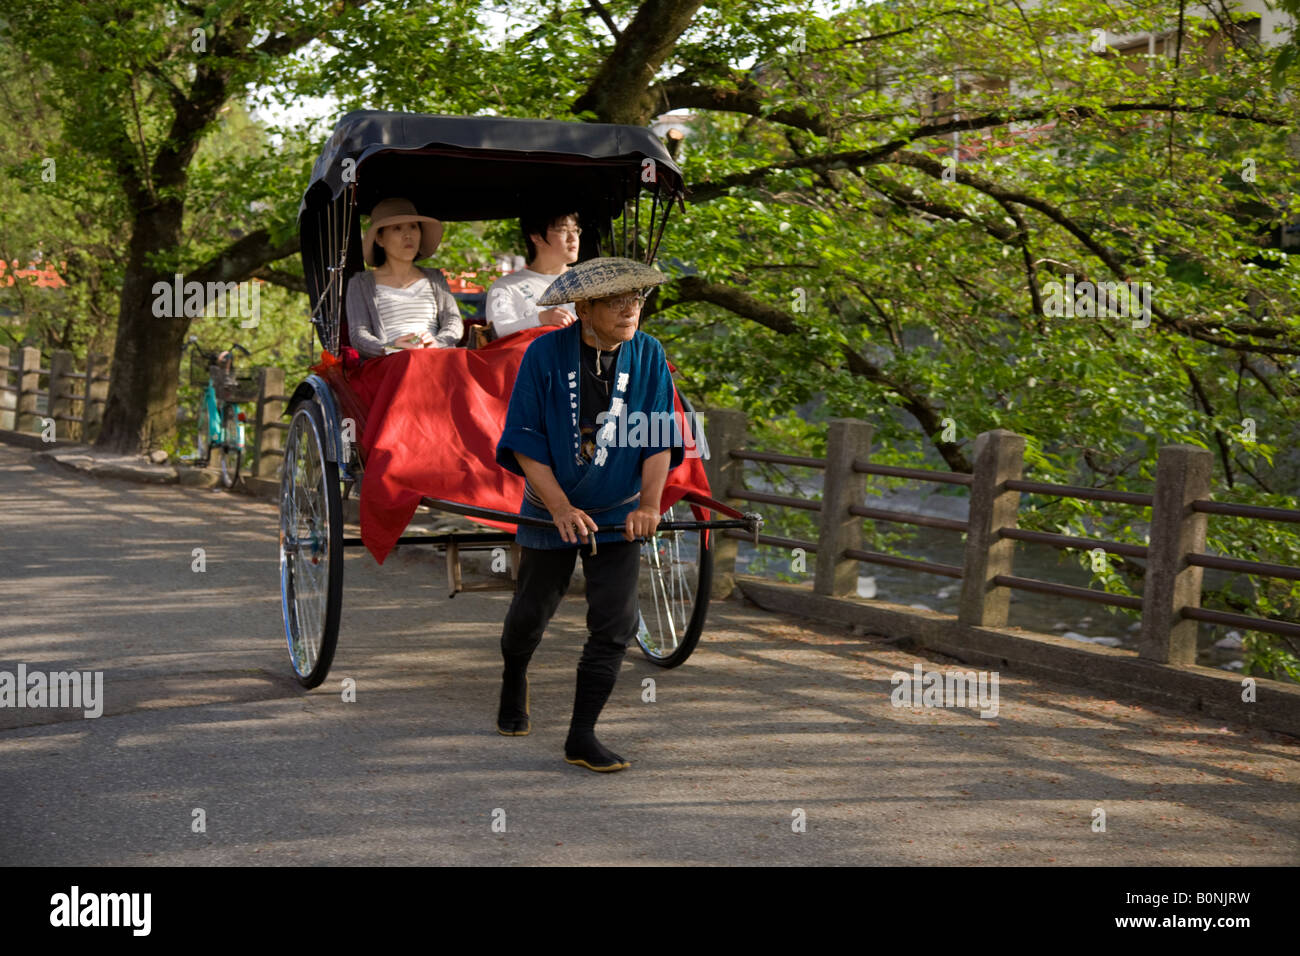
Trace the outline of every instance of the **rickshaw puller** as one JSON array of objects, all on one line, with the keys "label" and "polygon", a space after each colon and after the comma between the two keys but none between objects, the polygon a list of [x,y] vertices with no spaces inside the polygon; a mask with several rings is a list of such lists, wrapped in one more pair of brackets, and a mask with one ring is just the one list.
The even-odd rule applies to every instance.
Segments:
[{"label": "rickshaw puller", "polygon": [[[552,520],[555,530],[520,525],[515,538],[522,548],[516,590],[504,623],[501,644],[504,668],[497,728],[502,735],[521,736],[530,733],[527,665],[567,588],[579,553],[582,557],[587,586],[589,636],[578,664],[573,713],[565,748],[565,761],[601,772],[626,769],[629,761],[601,746],[593,727],[615,684],[623,655],[639,624],[637,587],[640,561],[639,537],[652,535],[659,522],[659,506],[669,470],[681,462],[684,452],[676,436],[651,434],[637,447],[615,444],[620,417],[636,414],[648,416],[672,414],[674,389],[661,344],[638,328],[642,290],[666,281],[659,271],[628,259],[600,258],[576,265],[557,279],[537,303],[542,306],[574,302],[580,322],[537,338],[527,349],[510,398],[505,427],[495,455],[502,467],[527,478],[521,515]],[[623,532],[595,533],[595,554],[590,539],[598,525],[623,524]]]}]

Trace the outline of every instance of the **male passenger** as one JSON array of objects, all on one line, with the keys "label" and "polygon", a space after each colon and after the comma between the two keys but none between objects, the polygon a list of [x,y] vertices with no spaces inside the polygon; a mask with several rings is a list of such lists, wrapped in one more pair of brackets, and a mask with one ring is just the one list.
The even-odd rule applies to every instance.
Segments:
[{"label": "male passenger", "polygon": [[524,329],[545,325],[564,327],[577,320],[572,302],[549,308],[540,307],[538,300],[555,279],[578,257],[581,230],[577,213],[531,213],[521,218],[520,225],[527,249],[528,259],[525,268],[501,277],[490,286],[487,296],[486,318],[496,338]]}]

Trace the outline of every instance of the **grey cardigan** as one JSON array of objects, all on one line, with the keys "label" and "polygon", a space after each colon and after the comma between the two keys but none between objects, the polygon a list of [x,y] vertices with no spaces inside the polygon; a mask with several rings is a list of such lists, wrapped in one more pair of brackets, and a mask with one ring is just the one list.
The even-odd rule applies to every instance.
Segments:
[{"label": "grey cardigan", "polygon": [[[350,344],[364,357],[383,356],[385,343],[380,337],[382,327],[375,306],[376,281],[373,272],[368,270],[352,276],[348,283],[346,306]],[[434,325],[431,330],[439,347],[455,347],[463,334],[463,323],[458,304],[451,292],[445,278],[439,269],[421,267],[420,271],[431,281],[438,309]]]}]

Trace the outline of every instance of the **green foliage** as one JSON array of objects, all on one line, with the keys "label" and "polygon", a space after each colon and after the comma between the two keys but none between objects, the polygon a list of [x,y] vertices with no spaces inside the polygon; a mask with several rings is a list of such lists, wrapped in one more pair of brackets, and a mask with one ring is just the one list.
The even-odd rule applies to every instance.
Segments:
[{"label": "green foliage", "polygon": [[[60,112],[64,106],[49,87],[49,69],[4,41],[0,35],[0,172],[6,184],[5,201],[0,204],[0,258],[6,265],[0,273],[0,346],[36,346],[45,353],[66,348],[83,360],[87,351],[110,353],[118,292],[125,263],[115,226],[123,208],[119,197],[106,187],[105,176],[87,155],[62,143]],[[42,288],[25,279],[14,280],[14,271],[34,264],[39,268],[53,267],[66,285],[56,288]]]}]

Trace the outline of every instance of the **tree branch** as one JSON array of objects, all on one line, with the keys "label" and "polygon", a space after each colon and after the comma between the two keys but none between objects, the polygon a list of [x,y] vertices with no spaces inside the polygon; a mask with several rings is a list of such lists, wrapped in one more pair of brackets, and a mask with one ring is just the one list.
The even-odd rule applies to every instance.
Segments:
[{"label": "tree branch", "polygon": [[270,232],[266,229],[260,229],[242,237],[201,265],[187,273],[187,278],[201,283],[241,281],[254,277],[257,271],[264,268],[267,264],[297,253],[299,249],[299,242],[296,236],[276,244],[272,243]]},{"label": "tree branch", "polygon": [[[139,170],[144,171],[151,168],[135,91],[136,78],[133,74],[127,86],[130,97],[131,111],[135,126],[139,150],[140,162]],[[152,201],[157,202],[157,196],[154,183],[150,177],[146,177],[144,184]]]},{"label": "tree branch", "polygon": [[746,114],[808,131],[820,136],[826,136],[830,130],[820,116],[803,106],[776,109],[764,114],[762,92],[753,82],[742,82],[739,89],[729,90],[715,86],[701,85],[679,75],[651,87],[652,94],[661,99],[667,110],[687,108]]},{"label": "tree branch", "polygon": [[[1066,230],[1105,265],[1115,277],[1129,282],[1127,266],[1088,231],[1047,201],[1020,191],[1008,189],[959,168],[955,173],[955,180],[980,191],[1001,203],[1014,203],[1039,212]],[[1152,303],[1150,313],[1160,320],[1162,325],[1187,337],[1235,351],[1300,355],[1300,347],[1263,345],[1230,341],[1206,332],[1205,326],[1172,316]],[[941,179],[946,168],[931,155],[901,150],[893,157],[892,161],[918,168],[937,179]]]},{"label": "tree branch", "polygon": [[[782,335],[799,336],[805,332],[789,314],[749,294],[725,285],[710,282],[699,276],[686,276],[675,281],[671,287],[677,295],[676,302],[697,301],[709,302],[766,327]],[[903,407],[915,417],[927,436],[931,439],[942,431],[942,413],[909,384],[895,381],[878,366],[847,345],[841,345],[840,349],[851,373],[881,385],[894,392],[902,399]],[[973,467],[956,444],[936,441],[935,446],[953,471],[969,474]]]},{"label": "tree branch", "polygon": [[870,34],[860,37],[853,38],[835,46],[807,50],[804,55],[811,55],[819,53],[831,52],[848,47],[874,43],[915,32],[933,22],[945,20],[955,16],[961,16],[982,20],[986,19],[973,11],[957,8],[942,11],[931,17],[925,18],[911,26],[894,30],[879,34]]},{"label": "tree branch", "polygon": [[597,0],[588,0],[588,8],[597,14],[604,23],[613,37],[617,40],[621,37],[621,33],[604,5]]},{"label": "tree branch", "polygon": [[[1197,400],[1206,414],[1213,419],[1215,412],[1208,396],[1199,378],[1191,367],[1182,361],[1175,348],[1175,357],[1187,376]],[[1217,426],[1214,430],[1216,443],[1219,447],[1221,460],[1224,467],[1226,480],[1229,488],[1233,488],[1235,484],[1234,474],[1231,465],[1231,455],[1225,437]]]},{"label": "tree branch", "polygon": [[979,130],[1015,123],[1065,116],[1077,120],[1110,113],[1131,112],[1188,112],[1240,119],[1276,127],[1286,126],[1288,121],[1214,107],[1201,107],[1155,103],[1114,104],[1098,109],[1087,107],[1070,107],[1057,110],[1038,109],[1034,110],[998,112],[957,120],[924,124],[881,145],[867,149],[815,155],[776,163],[732,174],[715,181],[692,184],[687,195],[693,202],[703,202],[721,195],[733,187],[757,185],[774,173],[805,168],[817,172],[832,169],[855,168],[878,164],[900,149],[918,140],[957,132]]},{"label": "tree branch", "polygon": [[[1126,277],[1123,263],[1088,232],[1047,201],[1025,193],[1008,189],[959,168],[953,171],[956,180],[988,195],[1002,204],[1012,203],[1034,209],[1065,229],[1108,267],[1118,277]],[[893,162],[918,168],[937,179],[942,178],[945,168],[937,159],[927,154],[901,150],[892,158]]]},{"label": "tree branch", "polygon": [[[293,52],[326,33],[329,28],[318,25],[314,25],[290,29],[286,26],[277,28],[263,42],[236,55],[245,62],[251,61],[256,55],[265,55],[273,57],[282,57]],[[348,7],[359,9],[371,0],[340,0],[334,6],[332,13],[340,14]]]},{"label": "tree branch", "polygon": [[1015,244],[1020,248],[1026,273],[1026,279],[1030,294],[1033,313],[1037,318],[1039,331],[1045,333],[1044,320],[1045,312],[1037,278],[1037,268],[1030,249],[1028,228],[1023,217],[1013,204],[1003,200],[997,201],[1017,225],[1018,229],[1014,237]]},{"label": "tree branch", "polygon": [[689,26],[703,0],[644,0],[583,94],[574,103],[572,109],[575,114],[591,111],[602,122],[635,125],[644,125],[656,111],[656,101],[650,88],[655,74],[670,56],[679,37]]},{"label": "tree branch", "polygon": [[250,274],[250,278],[257,278],[292,291],[307,294],[308,292],[304,276],[273,269],[268,266],[264,266],[253,270]]}]

